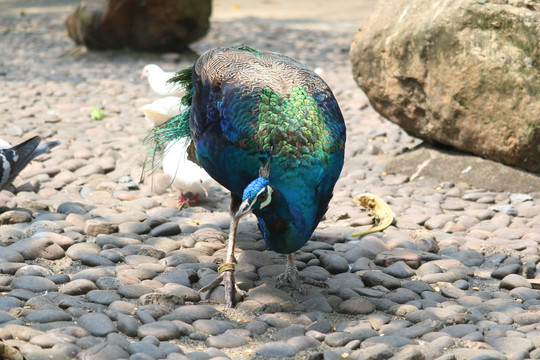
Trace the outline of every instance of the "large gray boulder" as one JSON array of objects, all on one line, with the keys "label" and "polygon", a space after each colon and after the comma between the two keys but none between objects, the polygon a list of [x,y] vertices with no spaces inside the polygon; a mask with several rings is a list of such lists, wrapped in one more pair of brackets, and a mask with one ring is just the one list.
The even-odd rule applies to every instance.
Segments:
[{"label": "large gray boulder", "polygon": [[204,36],[209,28],[209,19],[211,12],[211,0],[95,0],[81,1],[77,9],[66,19],[66,25],[69,35],[77,44],[84,45],[91,49],[101,50],[130,48],[136,50],[159,52],[179,52],[187,49],[190,43]]},{"label": "large gray boulder", "polygon": [[493,160],[540,173],[540,3],[532,0],[381,0],[374,11],[353,39],[350,54],[355,79],[367,95],[373,107],[382,115],[400,126],[410,134],[434,143],[441,143]]}]

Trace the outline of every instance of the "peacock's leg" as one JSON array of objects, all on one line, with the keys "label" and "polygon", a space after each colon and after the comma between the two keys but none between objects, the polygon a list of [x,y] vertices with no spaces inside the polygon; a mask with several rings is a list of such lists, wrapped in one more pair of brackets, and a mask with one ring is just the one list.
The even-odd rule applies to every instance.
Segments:
[{"label": "peacock's leg", "polygon": [[305,294],[305,288],[303,283],[299,279],[299,275],[298,270],[295,264],[294,255],[289,253],[287,256],[287,261],[286,265],[285,272],[277,277],[278,282],[277,283],[277,287],[287,286],[287,285],[295,288],[301,292]]},{"label": "peacock's leg", "polygon": [[312,285],[320,287],[329,287],[325,282],[315,280],[311,278],[304,276],[300,275],[296,266],[293,254],[288,254],[285,272],[277,277],[278,281],[276,285],[279,287],[286,286],[290,286],[305,294],[306,292],[304,284]]},{"label": "peacock's leg", "polygon": [[240,203],[236,197],[231,194],[231,207],[230,207],[232,215],[231,226],[230,226],[228,243],[227,254],[225,261],[226,262],[219,267],[219,276],[210,284],[200,290],[201,293],[213,289],[223,282],[225,289],[225,299],[226,307],[229,308],[234,307],[235,303],[235,296],[236,292],[242,296],[245,296],[246,292],[239,288],[235,282],[234,275],[236,260],[234,256],[234,251],[236,239],[237,228],[240,218],[240,217],[235,216],[239,207]]}]

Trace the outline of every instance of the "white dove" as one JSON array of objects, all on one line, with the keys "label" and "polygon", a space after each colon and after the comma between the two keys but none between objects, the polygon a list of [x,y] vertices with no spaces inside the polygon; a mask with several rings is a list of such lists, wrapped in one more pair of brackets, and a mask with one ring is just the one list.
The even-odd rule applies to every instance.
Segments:
[{"label": "white dove", "polygon": [[163,96],[177,96],[181,97],[185,94],[185,90],[177,85],[169,83],[168,80],[176,74],[173,72],[166,72],[157,65],[155,64],[147,64],[143,69],[141,73],[141,79],[147,78],[148,82],[150,86],[158,95]]},{"label": "white dove", "polygon": [[140,107],[145,116],[146,127],[149,128],[153,126],[157,126],[162,124],[166,121],[175,116],[186,110],[185,105],[180,105],[181,98],[176,96],[169,96],[162,98],[158,99],[151,103]]},{"label": "white dove", "polygon": [[34,158],[48,151],[61,143],[57,140],[48,142],[42,145],[38,146],[41,141],[40,136],[35,136],[13,147],[5,149],[0,149],[0,190],[6,188],[13,180],[26,166]]},{"label": "white dove", "polygon": [[170,176],[172,180],[172,186],[180,191],[180,195],[178,203],[180,208],[189,203],[195,202],[200,199],[200,194],[203,193],[208,196],[209,187],[212,179],[202,167],[187,159],[187,150],[190,139],[186,138],[181,138],[168,144],[165,150],[163,161],[163,169],[164,173]]}]

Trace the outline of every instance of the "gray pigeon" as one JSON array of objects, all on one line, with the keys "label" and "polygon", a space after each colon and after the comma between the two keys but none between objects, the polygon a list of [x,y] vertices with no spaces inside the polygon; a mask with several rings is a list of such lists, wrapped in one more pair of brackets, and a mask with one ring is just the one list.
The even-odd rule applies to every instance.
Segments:
[{"label": "gray pigeon", "polygon": [[51,141],[39,146],[38,146],[42,139],[38,136],[35,136],[13,147],[5,149],[0,149],[0,190],[5,189],[13,180],[26,166],[34,158],[48,151],[61,143],[59,140]]}]

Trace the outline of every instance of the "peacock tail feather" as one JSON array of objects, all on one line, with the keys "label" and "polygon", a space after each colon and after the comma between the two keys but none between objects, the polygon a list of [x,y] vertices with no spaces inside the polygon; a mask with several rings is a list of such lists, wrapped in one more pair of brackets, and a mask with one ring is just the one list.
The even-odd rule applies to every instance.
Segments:
[{"label": "peacock tail feather", "polygon": [[143,142],[147,147],[147,152],[145,160],[143,164],[143,168],[142,177],[147,173],[151,174],[161,165],[164,154],[164,150],[169,142],[182,138],[190,137],[190,128],[189,121],[192,99],[194,90],[192,80],[192,67],[178,71],[169,81],[186,89],[186,95],[181,100],[181,104],[185,106],[186,110],[182,113],[171,118],[162,124],[151,128],[148,133]]}]

